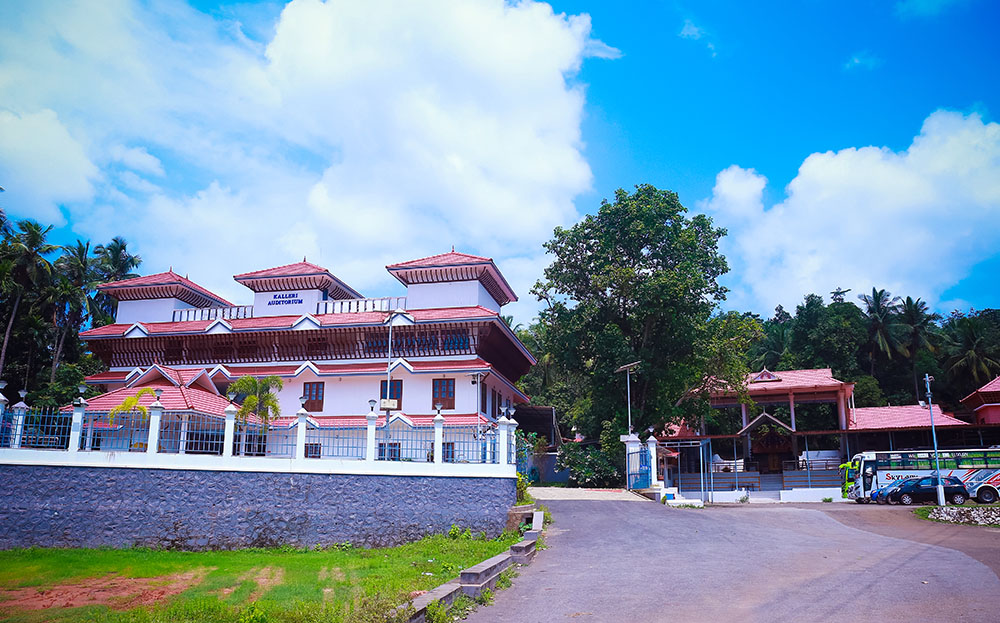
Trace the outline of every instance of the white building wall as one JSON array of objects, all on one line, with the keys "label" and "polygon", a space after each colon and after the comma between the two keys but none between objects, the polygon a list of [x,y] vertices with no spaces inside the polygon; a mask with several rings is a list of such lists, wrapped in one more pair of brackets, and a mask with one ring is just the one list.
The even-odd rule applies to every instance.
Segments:
[{"label": "white building wall", "polygon": [[323,300],[323,291],[313,290],[282,291],[274,292],[257,292],[254,296],[253,313],[255,317],[313,314],[317,314],[317,304]]},{"label": "white building wall", "polygon": [[454,282],[419,284],[412,284],[407,287],[407,309],[422,309],[481,306],[499,313],[500,306],[486,290],[479,281],[458,281]]},{"label": "white building wall", "polygon": [[164,299],[129,300],[119,301],[116,314],[116,324],[132,324],[138,322],[170,322],[173,318],[173,310],[191,308],[190,304],[175,298],[162,298]]}]

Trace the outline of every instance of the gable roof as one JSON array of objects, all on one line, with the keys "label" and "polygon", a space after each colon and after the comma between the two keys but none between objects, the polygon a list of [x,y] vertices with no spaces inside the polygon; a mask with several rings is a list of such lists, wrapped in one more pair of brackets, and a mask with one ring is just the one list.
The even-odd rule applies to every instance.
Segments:
[{"label": "gable roof", "polygon": [[328,269],[303,260],[303,261],[276,267],[234,275],[234,280],[255,292],[263,292],[318,289],[326,291],[331,298],[340,299],[363,298],[362,295],[331,273]]},{"label": "gable roof", "polygon": [[386,266],[387,270],[404,285],[478,280],[494,299],[501,305],[518,300],[516,295],[491,258],[451,251],[451,252],[435,255]]},{"label": "gable roof", "polygon": [[108,294],[119,300],[143,300],[165,298],[176,298],[195,307],[232,306],[230,302],[183,276],[170,271],[125,280],[108,282],[97,286],[98,290]]},{"label": "gable roof", "polygon": [[967,408],[977,410],[985,405],[1000,403],[1000,376],[999,376],[960,400],[961,403]]},{"label": "gable roof", "polygon": [[[849,418],[848,425],[848,430],[876,430],[910,428],[930,428],[930,415],[927,407],[919,405],[903,405],[901,406],[868,407],[856,408]],[[951,414],[941,411],[935,406],[934,421],[935,426],[963,426],[969,423],[954,418]]]}]

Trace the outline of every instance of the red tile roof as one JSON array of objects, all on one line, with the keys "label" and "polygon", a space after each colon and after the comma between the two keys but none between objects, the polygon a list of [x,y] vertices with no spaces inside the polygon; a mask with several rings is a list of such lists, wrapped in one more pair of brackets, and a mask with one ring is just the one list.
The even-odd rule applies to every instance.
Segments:
[{"label": "red tile roof", "polygon": [[85,382],[95,384],[119,381],[123,382],[132,374],[133,370],[129,370],[125,371],[109,371],[95,374],[85,377]]},{"label": "red tile roof", "polygon": [[988,392],[989,391],[1000,391],[1000,375],[998,377],[981,387],[978,391]]},{"label": "red tile roof", "polygon": [[328,269],[306,261],[303,261],[281,266],[234,275],[234,279],[238,280],[246,278],[271,277],[281,277],[311,275],[329,273]]},{"label": "red tile roof", "polygon": [[[167,411],[194,411],[222,417],[229,402],[226,398],[214,393],[195,387],[176,386],[161,377],[142,385],[120,388],[88,400],[87,411],[106,412],[119,405],[127,398],[136,395],[141,388],[147,387],[163,390],[159,401]],[[148,407],[155,401],[155,397],[146,395],[139,399],[141,404]],[[64,411],[72,408],[64,406]]]},{"label": "red tile roof", "polygon": [[[469,320],[498,317],[498,312],[479,306],[469,307],[413,310],[409,312],[418,322],[427,322],[457,320]],[[302,315],[289,315],[225,320],[235,331],[270,330],[289,329],[300,319]],[[322,327],[345,325],[382,325],[389,313],[372,311],[335,314],[326,314],[314,316]],[[154,322],[138,323],[149,335],[160,335],[176,333],[203,333],[215,320],[197,320],[176,322]],[[113,324],[94,328],[79,334],[84,339],[98,337],[121,337],[134,325],[128,324]]]},{"label": "red tile roof", "polygon": [[[856,408],[853,414],[848,413],[849,419],[848,430],[875,430],[930,427],[930,415],[927,407],[918,405],[906,405],[902,406],[870,407]],[[934,418],[934,426],[955,426],[968,425],[966,422],[959,420],[935,407]]]},{"label": "red tile roof", "polygon": [[474,263],[486,263],[494,261],[490,258],[452,251],[449,252],[389,265],[386,268],[390,270],[396,268],[420,268],[464,265]]},{"label": "red tile roof", "polygon": [[[159,296],[150,296],[150,298],[162,298],[173,288],[192,291],[209,300],[210,304],[227,307],[233,304],[187,278],[170,270],[166,272],[124,280],[108,282],[97,286],[98,291],[106,292],[119,299],[130,300],[142,299],[144,294],[159,293]],[[134,290],[137,294],[126,294]],[[179,299],[184,294],[180,293]]]}]

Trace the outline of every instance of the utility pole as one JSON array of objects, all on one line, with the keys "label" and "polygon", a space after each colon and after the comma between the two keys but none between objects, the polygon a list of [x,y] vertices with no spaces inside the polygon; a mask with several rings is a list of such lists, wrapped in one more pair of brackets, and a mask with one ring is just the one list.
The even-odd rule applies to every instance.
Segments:
[{"label": "utility pole", "polygon": [[930,384],[935,378],[926,373],[924,379],[925,380],[927,400],[930,413],[931,428],[935,461],[937,500],[938,506],[945,506],[946,503],[945,498],[944,489],[941,478],[938,445],[936,437],[936,432],[933,415],[932,394]]}]

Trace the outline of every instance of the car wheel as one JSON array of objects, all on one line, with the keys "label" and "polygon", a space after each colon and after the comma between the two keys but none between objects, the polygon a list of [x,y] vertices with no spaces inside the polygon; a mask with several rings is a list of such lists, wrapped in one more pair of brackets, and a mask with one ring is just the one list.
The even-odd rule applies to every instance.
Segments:
[{"label": "car wheel", "polygon": [[951,500],[954,505],[962,505],[966,502],[966,498],[962,493],[957,493],[952,496]]},{"label": "car wheel", "polygon": [[997,492],[989,487],[984,487],[978,492],[976,500],[979,504],[991,504],[997,502]]},{"label": "car wheel", "polygon": [[856,498],[855,501],[858,504],[862,504],[866,503],[866,500],[863,498]]},{"label": "car wheel", "polygon": [[903,505],[912,505],[914,500],[912,496],[904,493],[899,498],[899,503]]}]

